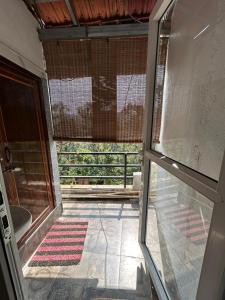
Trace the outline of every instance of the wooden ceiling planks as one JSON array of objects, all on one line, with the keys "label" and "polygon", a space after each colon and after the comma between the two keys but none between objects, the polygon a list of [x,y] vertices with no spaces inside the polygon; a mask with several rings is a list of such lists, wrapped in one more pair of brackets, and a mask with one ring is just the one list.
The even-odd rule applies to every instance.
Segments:
[{"label": "wooden ceiling planks", "polygon": [[37,6],[38,11],[42,19],[46,25],[52,25],[50,26],[59,25],[66,25],[72,23],[71,17],[64,1],[63,0],[61,1],[45,3],[38,3]]},{"label": "wooden ceiling planks", "polygon": [[[146,22],[148,21],[148,17],[153,8],[155,4],[156,0],[73,0],[73,3],[79,23],[82,25],[107,24],[107,22],[111,24],[116,23],[123,23]],[[61,26],[72,25],[72,20],[64,0],[50,2],[51,0],[44,2],[36,2],[36,6],[38,10],[39,14],[47,27],[56,26]]]}]

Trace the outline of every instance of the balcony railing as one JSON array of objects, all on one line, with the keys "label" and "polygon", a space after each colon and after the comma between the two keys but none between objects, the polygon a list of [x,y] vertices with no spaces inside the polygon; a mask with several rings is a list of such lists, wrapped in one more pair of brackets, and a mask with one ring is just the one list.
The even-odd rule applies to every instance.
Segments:
[{"label": "balcony railing", "polygon": [[[137,157],[136,161],[139,162],[139,152],[79,152],[81,153],[75,152],[58,152],[59,163],[61,158],[63,156],[68,156],[67,160],[70,163],[60,163],[59,164],[61,184],[64,179],[69,179],[73,180],[80,179],[103,179],[101,180],[110,179],[118,179],[123,181],[124,188],[128,187],[127,186],[128,180],[133,180],[133,173],[129,175],[128,170],[131,168],[136,171],[141,171],[141,163],[128,163],[128,157],[132,155]],[[122,175],[65,175],[65,167],[70,168],[88,168],[92,167],[101,168],[120,168],[123,170]],[[123,157],[123,163],[116,163],[110,164],[104,163],[98,164],[86,164],[84,163],[80,164],[72,163],[75,159],[76,156],[83,156],[85,155],[98,156],[115,155]]]}]

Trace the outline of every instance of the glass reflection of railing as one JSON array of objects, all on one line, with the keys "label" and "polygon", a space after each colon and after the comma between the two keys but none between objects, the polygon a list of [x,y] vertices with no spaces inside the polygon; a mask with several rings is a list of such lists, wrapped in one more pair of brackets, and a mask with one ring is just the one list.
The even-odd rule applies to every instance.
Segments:
[{"label": "glass reflection of railing", "polygon": [[[141,170],[141,165],[139,161],[139,152],[84,152],[80,153],[76,152],[58,152],[59,167],[60,173],[60,177],[61,183],[65,183],[65,180],[69,180],[71,184],[72,183],[77,180],[103,180],[103,181],[111,179],[117,182],[122,181],[125,189],[127,186],[129,181],[133,182],[133,173],[128,173],[128,169],[136,172]],[[123,158],[122,162],[116,163],[74,163],[75,157],[82,156],[86,155],[94,157],[99,156],[118,156]],[[107,168],[105,169],[114,168],[119,168],[120,170],[119,175],[77,175],[75,171],[79,168]],[[66,174],[71,167],[75,170],[74,173],[76,175],[70,175]],[[129,156],[135,157],[135,163],[129,163]],[[67,157],[67,163],[61,163],[62,157]]]}]

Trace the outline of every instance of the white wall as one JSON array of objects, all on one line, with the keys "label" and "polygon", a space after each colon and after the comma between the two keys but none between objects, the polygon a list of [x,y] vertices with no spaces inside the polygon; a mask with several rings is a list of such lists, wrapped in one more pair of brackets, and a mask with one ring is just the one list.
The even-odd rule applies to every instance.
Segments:
[{"label": "white wall", "polygon": [[0,54],[13,62],[39,76],[44,76],[44,65],[43,56],[42,45],[38,38],[37,30],[39,25],[26,6],[22,0],[0,0]]}]

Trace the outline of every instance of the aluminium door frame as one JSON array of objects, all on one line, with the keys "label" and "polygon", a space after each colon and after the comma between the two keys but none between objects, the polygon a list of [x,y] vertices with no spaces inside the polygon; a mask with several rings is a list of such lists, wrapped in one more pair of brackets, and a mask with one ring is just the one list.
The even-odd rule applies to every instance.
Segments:
[{"label": "aluminium door frame", "polygon": [[[27,298],[27,291],[22,271],[22,267],[18,249],[15,237],[14,229],[10,211],[7,194],[6,192],[4,180],[1,165],[0,166],[0,187],[4,201],[5,206],[6,208],[7,216],[10,228],[11,228],[11,238],[9,242],[5,245],[3,245],[4,247],[3,260],[6,261],[6,265],[3,266],[8,268],[5,270],[6,274],[8,273],[11,278],[11,282],[7,282],[11,287],[13,283],[13,285],[17,300],[26,300]],[[9,295],[9,297],[13,297],[11,296]],[[2,235],[1,231],[0,234]],[[4,238],[1,239],[4,240]]]},{"label": "aluminium door frame", "polygon": [[144,153],[143,166],[143,184],[142,193],[140,197],[140,212],[139,235],[139,242],[142,249],[147,267],[158,295],[160,299],[171,299],[164,287],[153,260],[147,248],[145,240],[146,232],[147,210],[149,186],[149,178],[151,161],[155,163],[194,189],[208,198],[214,205],[212,217],[206,246],[203,261],[196,298],[198,300],[216,300],[222,299],[225,287],[224,277],[225,271],[225,150],[218,182],[215,181],[183,165],[172,159],[166,157],[151,149],[151,138],[153,115],[155,80],[157,61],[158,43],[159,23],[161,18],[170,5],[175,0],[158,0],[150,16],[149,25],[147,68],[145,110],[144,129],[144,138],[143,149]]},{"label": "aluminium door frame", "polygon": [[0,232],[0,253],[2,254],[0,257],[0,272],[1,292],[1,297],[5,297],[2,299],[9,300],[16,300],[16,294],[13,282],[11,277],[7,259],[6,255],[5,250],[3,239],[2,232]]}]

